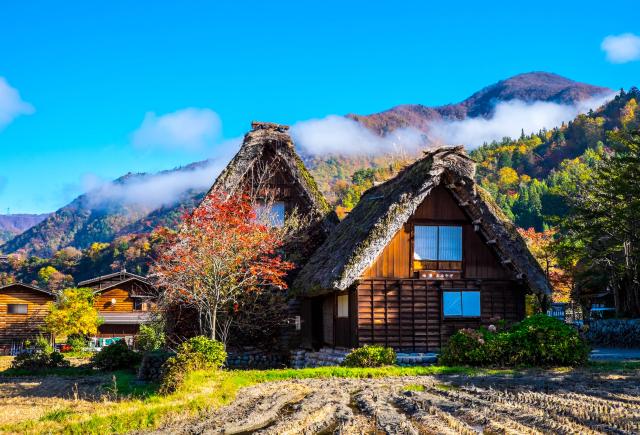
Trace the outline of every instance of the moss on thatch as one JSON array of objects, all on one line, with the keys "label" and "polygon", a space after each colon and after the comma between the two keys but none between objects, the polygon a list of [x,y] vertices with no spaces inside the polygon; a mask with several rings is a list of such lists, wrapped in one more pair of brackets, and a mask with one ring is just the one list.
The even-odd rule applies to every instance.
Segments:
[{"label": "moss on thatch", "polygon": [[514,276],[524,279],[532,290],[546,294],[550,291],[546,278],[515,228],[485,191],[477,187],[474,181],[475,164],[467,155],[462,147],[436,149],[426,152],[424,157],[407,167],[392,179],[365,192],[359,203],[331,233],[327,239],[316,251],[299,274],[293,288],[300,293],[310,295],[348,289],[390,242],[394,235],[410,218],[435,187],[444,184],[460,202],[468,204],[463,208],[487,240],[496,240],[492,246],[503,260],[509,259],[514,268]]}]

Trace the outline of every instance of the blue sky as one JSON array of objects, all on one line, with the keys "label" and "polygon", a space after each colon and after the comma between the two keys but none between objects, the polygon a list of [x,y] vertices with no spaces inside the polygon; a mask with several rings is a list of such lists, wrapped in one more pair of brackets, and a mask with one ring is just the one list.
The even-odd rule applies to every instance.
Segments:
[{"label": "blue sky", "polygon": [[[335,114],[377,112],[405,102],[434,105],[460,101],[482,87],[515,74],[536,70],[551,71],[579,81],[616,88],[640,85],[640,61],[607,58],[600,45],[608,35],[640,34],[637,18],[640,8],[635,1],[528,2],[526,7],[514,2],[344,2],[166,2],[160,1],[4,2],[0,14],[0,75],[24,104],[8,122],[0,117],[0,213],[55,211],[85,189],[92,179],[112,179],[125,173],[163,170],[223,153],[228,140],[242,135],[254,119],[288,123]],[[145,123],[153,125],[163,115],[196,107],[203,131],[200,139],[178,136],[185,144],[169,140],[160,135],[139,133]]]}]

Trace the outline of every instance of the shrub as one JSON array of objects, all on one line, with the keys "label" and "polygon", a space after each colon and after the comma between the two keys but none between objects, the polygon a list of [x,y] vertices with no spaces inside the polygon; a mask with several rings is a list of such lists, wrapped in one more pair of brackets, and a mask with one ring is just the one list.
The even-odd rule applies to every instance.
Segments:
[{"label": "shrub", "polygon": [[208,369],[218,369],[223,365],[227,357],[224,344],[215,340],[202,336],[196,336],[181,344],[176,355],[168,359],[163,367],[163,378],[160,390],[161,394],[167,394],[177,390],[184,381],[187,374],[192,371]]},{"label": "shrub", "polygon": [[504,332],[493,332],[483,328],[477,330],[463,329],[454,334],[442,351],[440,358],[440,362],[447,365],[498,366],[514,366],[523,365],[544,366],[561,365],[574,366],[586,363],[589,355],[589,347],[574,328],[554,318],[541,314],[537,314],[526,319]]},{"label": "shrub", "polygon": [[87,338],[81,335],[77,334],[76,335],[72,335],[67,338],[67,343],[71,348],[72,351],[76,352],[80,352],[86,349],[88,342]]},{"label": "shrub", "polygon": [[584,337],[591,343],[595,345],[610,347],[622,347],[626,348],[633,347],[640,347],[640,320],[609,319],[605,320],[599,320],[591,322]]},{"label": "shrub", "polygon": [[588,344],[580,336],[576,329],[557,319],[543,314],[539,314],[528,318],[513,327],[511,331],[511,341],[512,345],[511,354],[512,364],[547,366],[554,365],[563,365],[572,366],[586,364],[590,351]]},{"label": "shrub", "polygon": [[99,352],[92,356],[92,362],[96,368],[101,370],[110,371],[122,369],[132,368],[138,364],[141,358],[140,354],[131,350],[124,340],[119,340],[105,347]]},{"label": "shrub", "polygon": [[138,379],[149,381],[160,381],[163,374],[163,366],[170,357],[175,356],[175,354],[157,349],[156,351],[148,352],[143,355],[142,360],[138,369],[138,373],[137,375]]},{"label": "shrub", "polygon": [[63,355],[58,352],[55,352],[49,342],[43,337],[38,337],[35,342],[32,348],[17,355],[12,362],[12,368],[16,369],[35,370],[48,369],[52,368],[65,367],[69,365],[68,361],[64,359]]},{"label": "shrub", "polygon": [[366,345],[354,350],[347,355],[343,363],[344,366],[349,367],[378,367],[395,364],[396,360],[396,353],[392,348],[372,345]]},{"label": "shrub", "polygon": [[157,321],[146,324],[140,326],[139,334],[136,339],[136,345],[139,350],[146,352],[152,352],[161,349],[165,344],[164,322]]}]

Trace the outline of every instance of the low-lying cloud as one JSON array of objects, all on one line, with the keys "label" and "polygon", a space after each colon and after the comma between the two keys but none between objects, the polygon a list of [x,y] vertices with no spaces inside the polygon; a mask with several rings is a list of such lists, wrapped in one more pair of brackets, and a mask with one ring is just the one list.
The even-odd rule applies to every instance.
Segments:
[{"label": "low-lying cloud", "polygon": [[152,112],[146,114],[141,126],[132,134],[132,141],[135,146],[145,148],[152,148],[156,147],[170,149],[180,149],[193,150],[200,149],[213,144],[220,134],[221,130],[221,122],[219,117],[214,111],[204,108],[187,108],[160,116]]},{"label": "low-lying cloud", "polygon": [[607,60],[613,63],[625,63],[640,60],[640,36],[630,33],[626,33],[618,35],[610,35],[604,38],[601,44],[601,48],[606,54]]},{"label": "low-lying cloud", "polygon": [[573,105],[569,105],[539,101],[531,103],[515,100],[499,103],[495,108],[493,115],[489,118],[477,117],[459,121],[443,121],[433,123],[430,127],[429,137],[431,143],[460,144],[473,148],[495,140],[500,140],[505,137],[518,138],[523,130],[527,134],[538,131],[544,128],[549,129],[560,125],[573,119],[579,114],[598,107],[610,99],[613,95],[602,95],[604,96],[584,100]]},{"label": "low-lying cloud", "polygon": [[35,109],[30,103],[23,101],[17,89],[13,88],[4,77],[0,77],[0,129],[3,129],[17,117],[21,115],[28,115],[34,113]]},{"label": "low-lying cloud", "polygon": [[112,205],[119,205],[139,207],[150,209],[173,205],[190,190],[201,191],[207,190],[213,183],[216,177],[227,164],[238,148],[240,140],[236,139],[222,143],[218,146],[219,152],[217,156],[199,165],[149,175],[133,176],[122,181],[114,182],[110,181],[106,182],[93,175],[86,176],[84,182],[87,200],[92,208],[108,207]]},{"label": "low-lying cloud", "polygon": [[413,153],[423,148],[441,145],[463,145],[472,148],[506,137],[518,138],[523,130],[528,134],[544,128],[550,129],[573,119],[579,114],[599,107],[614,95],[604,95],[600,97],[587,99],[573,105],[569,105],[540,101],[531,103],[518,100],[498,103],[495,108],[492,116],[488,118],[480,117],[451,121],[433,121],[426,132],[411,128],[398,129],[382,137],[377,135],[361,124],[351,119],[335,115],[299,122],[292,126],[291,131],[294,140],[304,154],[311,155],[367,155],[408,152]]},{"label": "low-lying cloud", "polygon": [[310,155],[337,154],[342,155],[359,155],[393,153],[414,151],[423,146],[425,140],[424,133],[416,129],[410,128],[398,129],[383,137],[375,134],[361,124],[351,119],[336,115],[330,115],[324,118],[298,122],[292,126],[291,131],[292,137],[303,153]]}]

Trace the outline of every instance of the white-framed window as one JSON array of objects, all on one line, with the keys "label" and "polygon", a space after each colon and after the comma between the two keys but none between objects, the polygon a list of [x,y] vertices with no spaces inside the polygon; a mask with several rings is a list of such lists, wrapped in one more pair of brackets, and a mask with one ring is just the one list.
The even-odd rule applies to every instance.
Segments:
[{"label": "white-framed window", "polygon": [[348,318],[349,316],[349,296],[350,295],[346,294],[345,295],[341,295],[337,296],[337,317],[340,318]]},{"label": "white-framed window", "polygon": [[443,315],[446,317],[480,317],[481,313],[480,291],[474,290],[444,290],[442,294]]},{"label": "white-framed window", "polygon": [[416,225],[414,233],[414,260],[423,261],[462,261],[462,226],[438,226]]},{"label": "white-framed window", "polygon": [[10,314],[28,314],[28,305],[26,304],[8,304],[7,307],[7,313]]}]

